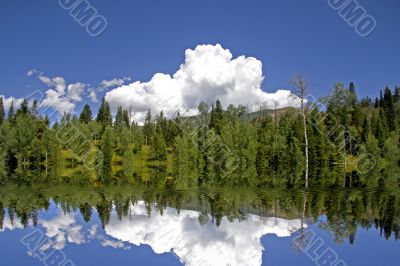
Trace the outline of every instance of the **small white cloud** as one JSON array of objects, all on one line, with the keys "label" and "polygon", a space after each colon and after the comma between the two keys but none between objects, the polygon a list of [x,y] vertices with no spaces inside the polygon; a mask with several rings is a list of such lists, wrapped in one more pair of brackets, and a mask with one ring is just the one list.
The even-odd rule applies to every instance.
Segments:
[{"label": "small white cloud", "polygon": [[78,244],[85,243],[84,236],[81,231],[82,227],[81,225],[77,225],[74,217],[70,214],[65,214],[61,211],[59,211],[58,215],[53,218],[49,220],[42,220],[40,223],[46,231],[46,235],[49,239],[46,245],[42,246],[41,249],[47,250],[48,248],[63,249],[67,241],[68,242]]},{"label": "small white cloud", "polygon": [[97,232],[98,226],[99,225],[95,224],[91,226],[88,231],[89,232],[89,236],[87,236],[91,239],[95,238]]},{"label": "small white cloud", "polygon": [[28,71],[26,75],[28,76],[32,76],[39,73],[39,71],[34,68],[29,70]]},{"label": "small white cloud", "polygon": [[70,99],[78,102],[83,100],[82,99],[81,94],[84,92],[85,88],[86,85],[80,82],[76,83],[68,85],[67,92],[67,97],[70,98]]},{"label": "small white cloud", "polygon": [[90,90],[88,97],[89,97],[92,102],[98,102],[98,100],[97,95],[95,90]]},{"label": "small white cloud", "polygon": [[103,80],[100,84],[100,89],[102,90],[114,87],[123,85],[126,81],[130,81],[132,79],[129,77],[125,77],[123,78],[116,78],[109,80]]},{"label": "small white cloud", "polygon": [[121,248],[126,250],[131,248],[129,246],[125,246],[125,244],[121,241],[108,239],[104,237],[101,236],[97,238],[99,239],[101,245],[104,247]]},{"label": "small white cloud", "polygon": [[82,101],[82,95],[86,88],[86,84],[79,82],[67,85],[65,79],[61,77],[50,78],[41,74],[38,77],[49,89],[45,92],[46,96],[42,102],[40,103],[40,107],[50,107],[62,114],[65,113],[73,113],[75,108],[75,103]]}]

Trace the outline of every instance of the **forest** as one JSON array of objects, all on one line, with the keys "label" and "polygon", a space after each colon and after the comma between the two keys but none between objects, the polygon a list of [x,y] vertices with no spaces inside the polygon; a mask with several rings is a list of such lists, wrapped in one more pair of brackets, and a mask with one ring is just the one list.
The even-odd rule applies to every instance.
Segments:
[{"label": "forest", "polygon": [[101,184],[142,184],[155,186],[184,188],[196,186],[263,187],[398,187],[400,183],[400,87],[391,88],[387,87],[374,99],[367,97],[358,99],[354,83],[347,86],[338,82],[332,89],[330,95],[314,101],[308,100],[302,90],[300,95],[301,108],[265,109],[250,113],[246,106],[228,106],[224,108],[219,100],[209,105],[202,101],[198,107],[199,115],[194,117],[183,117],[178,113],[175,118],[167,119],[163,113],[153,114],[149,109],[143,126],[132,120],[130,111],[119,107],[114,116],[108,102],[103,98],[97,114],[93,114],[89,105],[85,105],[79,116],[64,114],[60,120],[54,120],[41,112],[37,102],[24,100],[17,109],[13,103],[6,114],[2,97],[0,100],[0,184],[12,183],[31,184],[38,183]]}]

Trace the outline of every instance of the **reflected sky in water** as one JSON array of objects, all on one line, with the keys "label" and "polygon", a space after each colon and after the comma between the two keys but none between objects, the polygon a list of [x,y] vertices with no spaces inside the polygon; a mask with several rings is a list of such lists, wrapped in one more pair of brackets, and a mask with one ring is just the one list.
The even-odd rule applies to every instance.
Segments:
[{"label": "reflected sky in water", "polygon": [[[126,216],[120,217],[114,206],[110,211],[107,223],[102,222],[95,208],[91,208],[92,214],[90,219],[87,223],[78,208],[67,212],[52,200],[48,210],[42,209],[38,214],[36,227],[31,220],[26,228],[20,223],[20,218],[16,217],[12,224],[6,209],[4,215],[3,228],[0,232],[1,265],[44,265],[37,253],[52,254],[51,252],[60,251],[65,255],[64,265],[211,265],[323,265],[323,255],[334,254],[343,265],[398,265],[400,243],[392,237],[385,239],[379,229],[358,227],[355,233],[341,243],[337,243],[331,233],[324,225],[328,219],[323,213],[315,220],[296,217],[285,218],[261,216],[253,211],[246,212],[243,220],[222,217],[217,227],[214,219],[210,214],[191,208],[178,210],[172,207],[166,207],[161,211],[153,204],[151,210],[145,201],[141,200],[129,204]],[[43,234],[36,253],[20,240],[39,232]],[[308,235],[314,238],[308,238],[309,250],[304,252],[298,245],[299,237]],[[313,243],[317,243],[318,248],[312,247]],[[31,244],[35,241],[27,241]]]}]

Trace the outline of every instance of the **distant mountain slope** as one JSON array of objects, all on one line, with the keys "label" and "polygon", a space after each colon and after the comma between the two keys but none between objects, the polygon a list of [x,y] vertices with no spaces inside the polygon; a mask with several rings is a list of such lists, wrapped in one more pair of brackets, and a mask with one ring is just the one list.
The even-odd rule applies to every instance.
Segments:
[{"label": "distant mountain slope", "polygon": [[[275,112],[278,118],[288,113],[293,115],[298,114],[299,110],[297,108],[291,107],[287,107],[285,108],[277,109],[276,111],[273,109],[267,109],[249,113],[244,117],[245,120],[250,121],[254,120],[260,117],[266,116],[267,114],[270,115],[274,116]],[[191,116],[187,117],[183,117],[181,118],[184,122],[194,126],[198,124],[200,120],[200,116]]]}]

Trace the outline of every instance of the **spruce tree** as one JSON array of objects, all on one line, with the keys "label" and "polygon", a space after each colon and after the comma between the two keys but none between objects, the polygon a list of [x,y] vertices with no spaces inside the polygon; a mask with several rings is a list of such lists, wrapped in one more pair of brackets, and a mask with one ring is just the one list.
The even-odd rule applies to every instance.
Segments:
[{"label": "spruce tree", "polygon": [[108,102],[105,102],[104,115],[104,119],[103,124],[107,126],[112,126],[112,115],[110,106]]},{"label": "spruce tree", "polygon": [[12,100],[10,107],[8,111],[8,115],[7,117],[11,124],[12,123],[15,121],[15,114],[14,103]]},{"label": "spruce tree", "polygon": [[219,135],[221,134],[221,130],[224,124],[224,117],[222,105],[219,99],[217,99],[215,107],[215,110],[213,105],[212,107],[210,124],[210,128],[214,129],[217,134]]},{"label": "spruce tree", "polygon": [[383,103],[383,108],[385,112],[387,125],[390,132],[395,130],[395,116],[393,100],[392,94],[391,90],[387,87],[386,87],[384,92]]},{"label": "spruce tree", "polygon": [[117,111],[115,118],[115,122],[114,124],[116,128],[121,128],[123,124],[123,111],[122,106],[118,106]]},{"label": "spruce tree", "polygon": [[394,102],[400,102],[400,87],[396,86],[395,89],[393,97]]},{"label": "spruce tree", "polygon": [[19,109],[17,110],[16,115],[16,116],[23,115],[27,115],[29,112],[29,104],[27,100],[28,99],[24,99],[21,104]]},{"label": "spruce tree", "polygon": [[154,128],[152,120],[152,115],[150,109],[149,109],[146,115],[146,116],[143,128],[143,132],[145,140],[145,144],[148,145],[152,143],[154,132]]},{"label": "spruce tree", "polygon": [[104,128],[112,125],[112,117],[111,110],[109,104],[105,99],[105,97],[103,97],[102,102],[99,109],[98,114],[96,119],[103,127]]},{"label": "spruce tree", "polygon": [[3,99],[4,98],[0,97],[0,125],[2,125],[5,117],[5,113]]},{"label": "spruce tree", "polygon": [[32,106],[30,110],[30,113],[33,115],[31,116],[37,117],[39,116],[38,105],[38,104],[37,100],[34,100]]},{"label": "spruce tree", "polygon": [[79,122],[86,124],[88,124],[92,119],[92,112],[90,106],[87,104],[85,104],[79,118]]},{"label": "spruce tree", "polygon": [[350,92],[354,95],[356,95],[355,86],[353,82],[350,82],[349,89]]},{"label": "spruce tree", "polygon": [[103,122],[104,118],[105,101],[105,98],[103,97],[96,117],[96,121],[101,124]]},{"label": "spruce tree", "polygon": [[386,139],[387,135],[387,128],[388,128],[385,117],[384,112],[382,108],[379,108],[375,119],[376,119],[374,127],[375,133],[374,131],[374,136],[375,136],[379,143],[380,147],[383,147],[385,139]]},{"label": "spruce tree", "polygon": [[159,115],[156,118],[156,131],[157,131],[163,136],[164,140],[165,140],[168,134],[167,129],[167,120],[164,115],[163,111],[161,111]]},{"label": "spruce tree", "polygon": [[130,121],[129,114],[127,110],[123,110],[122,119],[123,123],[125,124],[127,128],[130,128]]},{"label": "spruce tree", "polygon": [[375,100],[374,108],[378,108],[379,106],[379,100],[377,96]]},{"label": "spruce tree", "polygon": [[361,142],[364,143],[366,142],[368,137],[370,133],[370,129],[368,117],[366,116],[365,116],[362,127],[361,138]]}]

